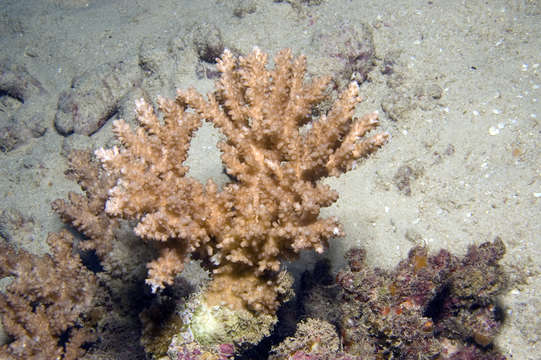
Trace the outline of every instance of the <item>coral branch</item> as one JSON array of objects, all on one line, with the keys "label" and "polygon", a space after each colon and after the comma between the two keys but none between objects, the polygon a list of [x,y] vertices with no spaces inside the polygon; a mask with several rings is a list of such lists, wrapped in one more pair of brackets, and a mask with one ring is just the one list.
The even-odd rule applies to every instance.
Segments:
[{"label": "coral branch", "polygon": [[68,194],[69,202],[62,199],[58,199],[52,202],[52,207],[61,217],[64,222],[73,224],[74,227],[89,239],[78,244],[83,249],[93,249],[101,257],[105,257],[112,251],[112,242],[114,238],[114,231],[118,226],[117,221],[104,212],[105,205],[108,195],[108,190],[115,184],[117,177],[108,175],[101,171],[99,164],[89,151],[74,150],[69,156],[69,167],[66,173],[67,177],[78,182],[86,196],[72,192]]}]

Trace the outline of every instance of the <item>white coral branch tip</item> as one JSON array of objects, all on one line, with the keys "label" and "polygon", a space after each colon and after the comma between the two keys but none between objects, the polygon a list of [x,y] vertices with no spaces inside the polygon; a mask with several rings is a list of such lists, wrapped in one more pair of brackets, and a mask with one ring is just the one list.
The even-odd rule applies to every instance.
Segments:
[{"label": "white coral branch tip", "polygon": [[135,100],[135,106],[136,112],[139,112],[144,111],[144,107],[148,106],[144,98],[140,98]]},{"label": "white coral branch tip", "polygon": [[117,146],[114,146],[110,149],[106,149],[102,148],[95,150],[95,154],[98,159],[104,163],[112,161],[116,157],[120,154],[119,150]]}]

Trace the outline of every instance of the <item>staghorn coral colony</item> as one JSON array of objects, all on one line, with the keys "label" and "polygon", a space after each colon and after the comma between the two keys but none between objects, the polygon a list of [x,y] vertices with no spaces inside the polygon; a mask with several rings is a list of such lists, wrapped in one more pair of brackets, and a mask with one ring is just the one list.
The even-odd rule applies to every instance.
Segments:
[{"label": "staghorn coral colony", "polygon": [[[308,82],[304,80],[306,63],[304,56],[293,58],[290,50],[283,50],[276,56],[274,70],[267,69],[267,56],[257,48],[246,57],[236,58],[226,50],[216,66],[222,75],[216,84],[216,91],[205,98],[194,90],[178,91],[175,100],[159,98],[158,105],[163,117],[162,123],[152,107],[142,99],[135,104],[140,126],[134,133],[123,120],[116,121],[112,128],[122,146],[98,150],[96,154],[109,174],[118,177],[117,185],[111,189],[106,208],[108,214],[139,221],[134,231],[142,238],[157,241],[161,249],[159,257],[148,265],[149,271],[147,282],[155,291],[172,282],[175,275],[182,271],[188,255],[200,259],[212,273],[212,279],[203,296],[193,328],[200,334],[206,333],[213,318],[220,318],[219,324],[227,322],[211,308],[215,306],[223,310],[273,315],[288,291],[288,282],[281,273],[281,260],[295,259],[301,250],[312,249],[320,253],[324,251],[330,238],[342,235],[342,230],[336,218],[319,218],[320,208],[329,206],[337,200],[338,194],[319,180],[329,176],[336,176],[350,169],[356,160],[371,153],[386,141],[387,134],[364,136],[378,124],[375,112],[360,118],[353,118],[355,105],[360,101],[357,84],[352,83],[333,105],[327,114],[314,121],[312,114],[313,107],[325,99],[329,78],[318,78]],[[192,136],[203,120],[211,121],[226,137],[218,144],[225,170],[232,180],[220,189],[212,180],[204,185],[187,175],[188,168],[184,165]]]},{"label": "staghorn coral colony", "polygon": [[[356,160],[374,151],[386,141],[386,133],[363,137],[378,124],[376,113],[353,119],[354,107],[360,101],[357,84],[352,83],[334,104],[329,112],[316,121],[312,117],[312,108],[323,100],[329,78],[318,78],[309,83],[305,82],[305,57],[292,58],[290,50],[281,51],[276,57],[274,70],[266,69],[267,55],[256,48],[249,56],[236,58],[226,50],[216,66],[222,75],[216,84],[216,91],[205,98],[194,90],[178,91],[175,100],[159,98],[158,104],[163,116],[162,124],[151,106],[143,100],[137,102],[136,109],[141,126],[133,132],[123,120],[115,121],[113,129],[122,146],[98,150],[96,154],[109,174],[120,176],[117,184],[110,192],[105,211],[112,215],[137,220],[136,233],[143,238],[158,241],[162,248],[159,258],[149,264],[148,284],[155,290],[171,283],[190,254],[203,259],[206,265],[214,274],[207,301],[217,304],[226,303],[230,308],[272,312],[279,304],[276,292],[281,260],[295,258],[300,250],[307,249],[323,252],[331,237],[343,235],[337,218],[319,218],[320,208],[329,206],[337,200],[338,194],[320,181],[324,177],[338,175],[350,169]],[[220,129],[226,139],[219,143],[225,170],[233,180],[220,190],[212,180],[204,185],[187,175],[188,168],[184,166],[191,138],[204,118]],[[311,127],[304,133],[300,130],[307,124]]]},{"label": "staghorn coral colony", "polygon": [[[88,238],[78,244],[79,249],[95,251],[104,266],[99,273],[100,299],[94,299],[96,280],[71,251],[71,237],[65,233],[51,237],[54,257],[41,260],[71,274],[62,280],[53,272],[50,281],[39,271],[24,279],[20,275],[4,297],[0,298],[3,304],[2,321],[14,340],[0,349],[9,359],[43,358],[35,349],[47,350],[48,358],[71,359],[80,357],[92,339],[89,332],[96,329],[98,342],[107,343],[97,320],[83,321],[116,306],[124,311],[125,306],[110,304],[124,295],[107,282],[116,283],[129,271],[113,254],[121,252],[120,218],[130,220],[136,234],[156,246],[158,255],[147,264],[148,274],[146,281],[159,301],[139,315],[143,326],[141,342],[149,357],[176,359],[232,359],[270,335],[278,320],[277,308],[293,297],[293,281],[281,262],[297,258],[300,250],[324,251],[330,239],[344,234],[337,218],[320,218],[320,209],[334,204],[339,195],[320,180],[349,171],[357,161],[381,147],[387,141],[387,133],[369,133],[378,126],[377,113],[354,118],[355,105],[360,101],[358,84],[352,82],[323,115],[314,108],[327,99],[328,78],[305,79],[306,63],[304,56],[294,57],[288,48],[276,54],[273,68],[267,68],[267,55],[256,48],[250,55],[238,57],[226,50],[216,64],[220,74],[215,91],[205,97],[191,89],[178,91],[175,99],[158,98],[158,111],[142,99],[135,103],[140,125],[133,131],[124,120],[115,121],[112,128],[121,145],[95,151],[103,169],[88,152],[73,152],[67,174],[81,185],[85,195],[69,194],[69,201],[56,200],[52,208]],[[338,275],[334,293],[339,293],[338,321],[332,324],[319,318],[301,321],[294,336],[273,347],[270,357],[279,359],[503,359],[491,345],[501,322],[495,297],[505,289],[506,278],[497,262],[504,255],[503,241],[499,240],[472,248],[462,260],[443,250],[430,257],[425,248],[415,248],[394,272],[367,268],[362,249],[349,252],[349,268]],[[193,134],[207,120],[222,131],[223,140],[218,144],[229,182],[220,187],[211,180],[204,184],[189,176],[185,163]],[[199,261],[211,274],[211,281],[187,298],[177,301],[165,288],[172,284],[190,257]],[[7,246],[0,256],[2,273],[17,275],[19,266],[41,267],[31,255],[23,253],[17,258]],[[28,301],[17,288],[30,288],[34,297]],[[167,309],[159,306],[161,301],[175,304]],[[168,313],[153,323],[156,313]],[[26,322],[34,327],[27,331],[22,324]]]}]

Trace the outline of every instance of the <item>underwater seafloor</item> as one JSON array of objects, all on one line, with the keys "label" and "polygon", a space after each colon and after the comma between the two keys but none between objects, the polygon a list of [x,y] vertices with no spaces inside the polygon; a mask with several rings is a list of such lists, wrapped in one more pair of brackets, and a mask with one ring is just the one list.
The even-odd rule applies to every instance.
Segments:
[{"label": "underwater seafloor", "polygon": [[[142,97],[173,96],[175,89],[193,87],[204,93],[212,90],[216,71],[212,60],[224,47],[246,55],[255,45],[272,56],[286,46],[307,57],[310,75],[331,75],[339,89],[352,80],[360,82],[363,101],[358,107],[358,114],[379,110],[381,128],[391,134],[390,142],[351,172],[328,181],[340,193],[340,200],[322,214],[338,216],[347,237],[335,240],[327,253],[335,273],[345,265],[344,254],[349,247],[363,246],[368,264],[390,269],[416,245],[427,245],[432,252],[442,248],[464,255],[468,246],[500,238],[508,249],[502,262],[512,281],[507,293],[500,298],[505,320],[495,346],[510,359],[538,360],[541,335],[541,225],[541,131],[540,127],[541,107],[541,2],[533,0],[481,1],[239,0],[235,1],[59,0],[5,0],[0,3],[0,164],[0,235],[14,245],[37,254],[47,251],[46,234],[65,227],[49,204],[79,187],[63,175],[67,167],[66,155],[72,149],[93,149],[112,144],[111,121],[116,118],[133,119],[133,100]],[[205,124],[193,141],[188,160],[191,174],[199,179],[224,179],[217,149],[218,132]],[[314,257],[309,254],[290,266],[297,274],[313,265]],[[66,108],[70,100],[88,111],[75,122]]]}]

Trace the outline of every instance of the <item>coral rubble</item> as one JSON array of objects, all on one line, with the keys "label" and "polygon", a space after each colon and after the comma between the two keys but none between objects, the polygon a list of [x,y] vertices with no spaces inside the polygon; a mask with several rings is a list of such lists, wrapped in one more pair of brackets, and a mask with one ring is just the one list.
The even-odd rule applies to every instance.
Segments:
[{"label": "coral rubble", "polygon": [[333,325],[323,320],[309,318],[299,323],[294,336],[286,338],[283,342],[273,348],[270,355],[269,360],[283,360],[287,359],[302,360],[362,360],[360,357],[347,354],[342,351],[339,337]]},{"label": "coral rubble", "polygon": [[340,328],[345,349],[348,353],[369,358],[375,354],[380,358],[415,359],[471,359],[484,360],[505,358],[494,349],[493,341],[502,323],[502,314],[495,298],[506,290],[507,278],[498,262],[503,256],[505,248],[501,239],[470,247],[466,255],[461,259],[442,249],[436,255],[429,255],[426,248],[416,247],[411,250],[407,259],[400,262],[396,269],[389,271],[369,268],[365,263],[365,251],[356,248],[349,252],[349,270],[340,272],[336,278],[344,290],[341,306],[343,313]]},{"label": "coral rubble", "polygon": [[[337,218],[319,218],[320,208],[329,206],[337,200],[338,194],[319,180],[329,176],[336,176],[351,169],[356,161],[379,148],[386,140],[387,134],[366,135],[378,125],[376,112],[356,119],[353,115],[355,106],[360,100],[357,86],[354,82],[340,95],[327,114],[318,117],[312,114],[313,107],[324,100],[329,79],[321,77],[305,82],[306,62],[302,55],[294,59],[289,49],[278,52],[273,69],[267,69],[267,55],[256,48],[250,55],[236,58],[227,49],[216,64],[221,76],[216,83],[216,91],[205,98],[194,90],[178,91],[175,100],[158,98],[158,107],[164,118],[159,118],[152,106],[142,99],[135,104],[140,125],[134,133],[123,119],[113,123],[114,132],[122,146],[109,149],[100,149],[96,153],[108,173],[119,177],[116,185],[110,191],[105,210],[111,215],[139,221],[134,231],[143,238],[153,240],[161,247],[160,257],[148,264],[149,274],[147,281],[155,290],[171,283],[188,256],[201,259],[206,267],[213,272],[213,279],[207,290],[206,300],[210,306],[227,304],[230,308],[273,313],[280,303],[279,274],[282,260],[296,258],[300,250],[307,249],[323,252],[330,238],[343,235]],[[220,189],[212,180],[204,185],[187,175],[188,167],[184,165],[192,136],[204,119],[218,127],[226,138],[219,143],[225,170],[232,180]]]}]

